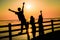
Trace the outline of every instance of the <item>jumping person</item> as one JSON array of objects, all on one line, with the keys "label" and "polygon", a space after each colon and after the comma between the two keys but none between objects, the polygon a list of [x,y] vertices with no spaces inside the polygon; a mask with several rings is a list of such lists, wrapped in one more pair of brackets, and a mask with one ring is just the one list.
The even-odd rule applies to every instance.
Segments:
[{"label": "jumping person", "polygon": [[19,12],[14,11],[10,9],[8,10],[15,13],[18,17],[19,21],[21,21],[21,25],[22,23],[21,28],[21,32],[22,34],[23,25],[26,25],[26,20],[24,14],[24,6],[25,2],[23,2],[22,10],[19,6],[18,11]]}]

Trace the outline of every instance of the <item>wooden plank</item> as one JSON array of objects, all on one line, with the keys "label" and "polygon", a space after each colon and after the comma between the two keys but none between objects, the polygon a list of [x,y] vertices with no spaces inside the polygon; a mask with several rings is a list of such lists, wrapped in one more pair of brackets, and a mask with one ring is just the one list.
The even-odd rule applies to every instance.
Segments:
[{"label": "wooden plank", "polygon": [[47,28],[49,29],[44,29],[44,31],[48,30],[52,30],[52,28]]},{"label": "wooden plank", "polygon": [[[12,27],[16,26],[20,26],[22,24],[15,24],[11,25]],[[8,25],[1,25],[0,28],[8,27]]]},{"label": "wooden plank", "polygon": [[[0,31],[0,33],[5,33],[10,31],[6,30],[4,31]],[[11,32],[18,31],[22,29],[14,29],[16,30],[11,30]],[[24,31],[26,28],[23,28]]]},{"label": "wooden plank", "polygon": [[59,22],[60,20],[53,20],[53,22]]},{"label": "wooden plank", "polygon": [[[23,34],[17,34],[11,36],[13,37],[23,35],[28,33],[21,33]],[[0,37],[0,39],[7,38],[10,36],[2,36],[4,37]]]},{"label": "wooden plank", "polygon": [[49,25],[42,25],[45,27],[51,26],[51,24],[47,24]]}]

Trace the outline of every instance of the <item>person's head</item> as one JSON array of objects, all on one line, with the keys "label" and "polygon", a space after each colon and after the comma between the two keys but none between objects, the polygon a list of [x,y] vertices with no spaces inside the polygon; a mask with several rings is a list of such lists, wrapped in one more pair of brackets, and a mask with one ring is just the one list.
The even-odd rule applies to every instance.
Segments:
[{"label": "person's head", "polygon": [[34,19],[34,17],[32,16],[29,18]]},{"label": "person's head", "polygon": [[26,2],[23,2],[23,6],[25,3]]},{"label": "person's head", "polygon": [[18,8],[18,11],[21,11],[21,8]]}]

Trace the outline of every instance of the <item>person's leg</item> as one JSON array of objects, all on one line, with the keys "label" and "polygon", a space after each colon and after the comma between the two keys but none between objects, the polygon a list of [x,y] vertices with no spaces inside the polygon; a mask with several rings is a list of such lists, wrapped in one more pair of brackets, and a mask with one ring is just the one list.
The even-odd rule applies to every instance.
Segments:
[{"label": "person's leg", "polygon": [[21,24],[21,34],[23,31],[23,24]]},{"label": "person's leg", "polygon": [[22,34],[23,30],[23,25],[22,23],[20,27],[22,28],[20,28],[21,30],[19,31],[22,31],[17,34]]},{"label": "person's leg", "polygon": [[25,22],[26,33],[28,29],[28,27],[27,22],[26,24]]},{"label": "person's leg", "polygon": [[33,36],[35,39],[35,32],[33,32]]}]

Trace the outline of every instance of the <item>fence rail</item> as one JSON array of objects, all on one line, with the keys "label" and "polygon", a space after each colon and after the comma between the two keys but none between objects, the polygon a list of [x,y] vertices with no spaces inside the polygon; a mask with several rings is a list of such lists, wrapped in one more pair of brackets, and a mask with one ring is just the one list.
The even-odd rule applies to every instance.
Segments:
[{"label": "fence rail", "polygon": [[[0,34],[3,33],[9,32],[9,35],[7,36],[0,37],[0,39],[7,38],[9,37],[10,39],[8,40],[12,40],[12,37],[22,35],[27,34],[27,32],[21,34],[17,34],[13,35],[12,34],[11,32],[18,31],[22,29],[17,29],[11,30],[11,27],[20,26],[22,25],[20,24],[13,24],[9,23],[8,25],[1,25],[0,28],[3,28],[8,27],[10,29],[8,30],[0,31]],[[50,24],[43,25],[43,27],[47,27],[51,26],[51,28],[45,29],[44,30],[44,31],[48,30],[52,30],[53,33],[54,29],[60,28],[60,26],[56,27],[53,26],[60,25],[60,23],[53,24],[55,23],[53,22],[60,22],[60,20],[51,20],[49,21],[45,21],[42,23],[52,23]],[[26,30],[26,28],[23,28],[23,30]],[[38,22],[34,23],[37,24],[38,24]],[[38,31],[40,30],[36,31],[36,32],[40,32]],[[36,28],[38,28],[37,26]],[[29,22],[29,24],[30,24],[30,23]],[[31,26],[31,28],[32,28],[32,27]],[[31,33],[32,33],[32,32],[31,31]],[[28,35],[29,37],[29,34]]]}]

